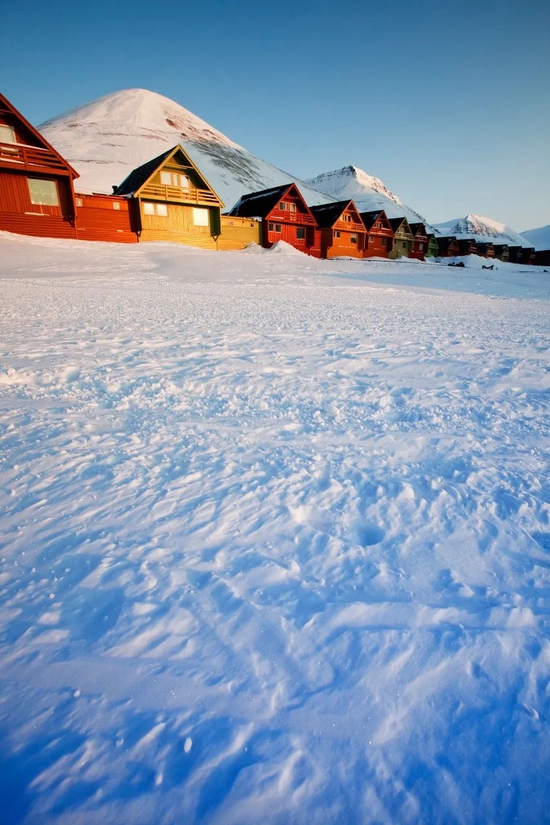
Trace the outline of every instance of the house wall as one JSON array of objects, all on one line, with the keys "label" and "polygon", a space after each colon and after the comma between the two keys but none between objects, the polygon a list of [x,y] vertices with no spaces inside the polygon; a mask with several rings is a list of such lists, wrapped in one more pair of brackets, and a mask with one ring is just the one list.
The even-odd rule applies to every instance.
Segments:
[{"label": "house wall", "polygon": [[221,215],[221,234],[218,240],[218,250],[236,250],[243,249],[251,243],[261,245],[261,221],[251,218],[244,218]]},{"label": "house wall", "polygon": [[[13,172],[0,167],[0,229],[14,233],[47,237],[72,238],[77,237],[73,219],[72,190],[69,175],[59,176],[51,174],[27,174],[23,172]],[[33,178],[55,181],[57,186],[59,206],[39,205],[31,203],[28,179]]]},{"label": "house wall", "polygon": [[389,259],[395,259],[402,256],[409,257],[413,246],[413,239],[412,235],[405,234],[397,231],[392,244],[392,248],[388,255]]},{"label": "house wall", "polygon": [[391,249],[393,239],[391,233],[388,233],[384,235],[379,234],[375,231],[368,233],[365,246],[363,253],[363,258],[376,257],[380,257],[387,258]]},{"label": "house wall", "polygon": [[198,207],[208,213],[208,226],[199,226],[195,224],[193,211],[196,207],[183,204],[166,204],[168,214],[165,216],[144,214],[144,204],[148,201],[141,201],[140,217],[141,225],[140,241],[169,241],[206,249],[217,249],[217,242],[211,234],[211,227],[214,228],[215,222],[220,220],[219,215],[219,207]]},{"label": "house wall", "polygon": [[76,209],[76,227],[77,237],[81,240],[117,242],[122,243],[136,243],[138,239],[137,233],[132,229],[128,200],[124,198],[105,195],[85,195],[77,193],[75,197]]}]

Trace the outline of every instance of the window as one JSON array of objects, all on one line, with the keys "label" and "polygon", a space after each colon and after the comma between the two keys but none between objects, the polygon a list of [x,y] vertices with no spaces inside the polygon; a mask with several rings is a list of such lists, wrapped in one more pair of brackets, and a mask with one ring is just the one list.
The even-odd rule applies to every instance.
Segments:
[{"label": "window", "polygon": [[42,205],[59,206],[59,197],[56,182],[51,180],[35,179],[29,178],[28,181],[31,203],[37,205]]},{"label": "window", "polygon": [[4,125],[0,125],[0,142],[5,143],[16,143],[15,134],[14,129],[10,126]]},{"label": "window", "polygon": [[281,233],[282,229],[282,228],[281,224],[276,223],[275,226],[275,232],[277,233]]},{"label": "window", "polygon": [[294,214],[296,213],[296,204],[294,203],[289,203],[288,206],[289,211]]},{"label": "window", "polygon": [[270,232],[276,231],[275,230],[275,224],[272,222],[270,222],[268,227]]},{"label": "window", "polygon": [[351,243],[353,244],[357,244],[357,236],[352,235],[350,239]]},{"label": "window", "polygon": [[285,211],[286,207],[286,206],[285,202],[280,202],[279,204],[279,208],[281,211]]},{"label": "window", "polygon": [[386,237],[382,237],[381,240],[381,245],[382,247],[386,247]]},{"label": "window", "polygon": [[374,236],[369,235],[368,240],[369,243],[374,243]]},{"label": "window", "polygon": [[174,172],[163,170],[160,174],[160,181],[162,185],[173,186],[184,188],[189,188],[189,180],[188,176]]},{"label": "window", "polygon": [[76,197],[75,200],[75,205],[79,207],[82,207],[83,205],[83,199],[79,197]]},{"label": "window", "polygon": [[339,230],[335,230],[334,233],[334,238],[340,238],[341,234]]},{"label": "window", "polygon": [[407,242],[405,241],[403,241],[403,248],[406,249],[407,247]]},{"label": "window", "polygon": [[143,202],[143,213],[146,215],[155,215],[163,217],[168,217],[168,209],[167,204],[161,203]]},{"label": "window", "polygon": [[306,233],[305,232],[305,228],[303,227],[297,227],[296,230],[296,238],[300,240],[305,240]]},{"label": "window", "polygon": [[119,210],[121,209],[121,205],[120,202],[116,201],[114,201],[113,204],[113,209],[115,210]]},{"label": "window", "polygon": [[193,208],[193,224],[196,226],[200,226],[209,227],[209,210],[202,208]]},{"label": "window", "polygon": [[419,245],[419,251],[423,251],[424,247],[424,245],[425,244],[421,243]]}]

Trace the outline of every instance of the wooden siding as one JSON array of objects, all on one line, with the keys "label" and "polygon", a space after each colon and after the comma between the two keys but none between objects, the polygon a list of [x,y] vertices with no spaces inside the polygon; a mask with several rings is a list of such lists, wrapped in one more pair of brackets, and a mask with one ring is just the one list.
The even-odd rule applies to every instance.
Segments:
[{"label": "wooden siding", "polygon": [[27,175],[7,172],[0,168],[0,229],[20,234],[48,237],[75,238],[76,234],[73,217],[73,197],[70,177],[40,176],[41,178],[56,181],[60,206],[32,204],[31,200]]},{"label": "wooden siding", "polygon": [[120,197],[96,194],[92,195],[76,193],[75,199],[77,212],[76,225],[77,237],[81,240],[127,243],[136,243],[138,239],[137,233],[132,229],[128,199]]},{"label": "wooden siding", "polygon": [[[321,257],[321,243],[320,234],[314,218],[309,211],[298,190],[291,189],[277,204],[263,221],[262,232],[262,244],[267,248],[281,240],[293,246],[300,251],[315,257]],[[298,238],[298,229],[304,230],[304,238]],[[277,231],[277,226],[280,226],[280,231]],[[281,209],[281,204],[286,205]]]},{"label": "wooden siding", "polygon": [[141,202],[140,218],[141,224],[140,241],[169,241],[206,249],[217,249],[216,239],[211,234],[211,226],[216,217],[212,212],[219,212],[219,208],[209,209],[209,226],[195,226],[193,220],[193,206],[166,203],[168,213],[167,216],[151,215],[145,214],[143,208],[143,202]]},{"label": "wooden siding", "polygon": [[364,251],[367,233],[356,209],[351,206],[345,208],[340,216],[334,223],[331,228],[325,228],[321,230],[321,241],[322,257],[328,259],[341,256],[361,258]]},{"label": "wooden siding", "polygon": [[400,256],[409,257],[413,246],[413,238],[412,234],[398,230],[395,234],[392,244],[392,248],[387,256],[393,260]]},{"label": "wooden siding", "polygon": [[236,250],[243,249],[251,243],[261,245],[261,221],[250,218],[245,218],[221,215],[221,234],[218,240],[218,250]]}]

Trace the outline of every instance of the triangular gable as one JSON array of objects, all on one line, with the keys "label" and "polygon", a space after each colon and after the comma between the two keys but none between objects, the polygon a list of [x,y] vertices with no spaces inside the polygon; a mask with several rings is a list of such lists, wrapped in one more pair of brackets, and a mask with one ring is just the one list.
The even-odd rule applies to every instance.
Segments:
[{"label": "triangular gable", "polygon": [[389,220],[384,210],[371,210],[373,211],[361,212],[360,215],[362,220],[367,230],[369,232],[377,221],[383,221],[384,225],[383,229],[391,230],[392,228]]},{"label": "triangular gable", "polygon": [[176,146],[133,170],[121,184],[115,189],[114,194],[118,195],[139,197],[142,190],[150,181],[155,174],[179,153],[183,156],[184,163],[183,165],[193,170],[204,185],[202,188],[207,189],[216,197],[221,207],[225,206],[216,192],[199,169],[193,162],[180,144]]},{"label": "triangular gable", "polygon": [[314,219],[312,211],[308,206],[296,184],[291,183],[243,195],[227,214],[234,217],[257,218],[265,219],[272,211],[276,206],[278,202],[288,195],[291,194],[300,200],[305,213]]},{"label": "triangular gable", "polygon": [[357,219],[356,223],[363,223],[361,217],[353,200],[346,200],[312,207],[311,210],[317,222],[319,228],[324,229],[332,228],[341,217],[346,210],[351,207],[355,211]]},{"label": "triangular gable", "polygon": [[23,125],[23,127],[31,133],[38,142],[40,147],[52,153],[69,172],[72,178],[78,178],[79,175],[66,160],[54,148],[35,127],[33,127],[6,97],[0,93],[0,113],[4,112],[10,114]]},{"label": "triangular gable", "polygon": [[421,221],[416,223],[412,223],[409,225],[412,233],[415,237],[419,235],[423,237],[427,237],[427,234],[425,226]]},{"label": "triangular gable", "polygon": [[391,226],[395,234],[401,229],[402,231],[412,235],[411,229],[407,219],[404,216],[399,218],[394,218],[389,220]]}]

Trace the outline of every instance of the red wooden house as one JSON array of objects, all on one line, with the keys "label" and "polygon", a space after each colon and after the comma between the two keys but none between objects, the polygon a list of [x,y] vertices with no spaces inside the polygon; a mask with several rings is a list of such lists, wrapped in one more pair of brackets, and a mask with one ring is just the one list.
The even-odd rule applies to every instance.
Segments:
[{"label": "red wooden house", "polygon": [[230,216],[262,219],[262,246],[269,248],[275,243],[282,240],[303,252],[316,257],[321,257],[321,242],[316,220],[295,183],[279,186],[242,196],[238,203],[226,214]]},{"label": "red wooden house", "polygon": [[73,181],[79,175],[69,164],[21,114],[4,96],[0,94],[0,229],[21,234],[65,238],[76,238],[75,219],[76,211]]},{"label": "red wooden house", "polygon": [[460,255],[459,245],[455,236],[443,236],[437,237],[438,251],[438,257],[454,257]]},{"label": "red wooden house", "polygon": [[482,257],[491,258],[495,258],[495,250],[493,244],[489,242],[477,242],[477,254]]},{"label": "red wooden house", "polygon": [[132,216],[130,210],[130,204],[127,198],[112,195],[92,194],[83,194],[76,192],[75,199],[77,216],[76,225],[77,236],[79,240],[100,241],[106,241],[122,243],[135,243],[140,239],[132,224]]},{"label": "red wooden house", "polygon": [[409,225],[414,238],[412,251],[410,252],[409,257],[423,261],[425,260],[426,253],[428,249],[428,234],[425,225],[421,222],[409,223]]},{"label": "red wooden house", "polygon": [[367,235],[363,252],[363,258],[374,257],[378,257],[387,258],[393,242],[394,233],[388,218],[384,210],[374,210],[376,211],[361,212],[360,215],[366,229]]},{"label": "red wooden house", "polygon": [[458,253],[459,256],[464,256],[473,254],[477,254],[477,244],[474,238],[467,239],[458,239],[459,252]]},{"label": "red wooden house", "polygon": [[357,208],[352,200],[346,200],[312,207],[311,211],[316,220],[321,233],[321,258],[331,258],[343,256],[362,258],[366,239],[366,230]]}]

